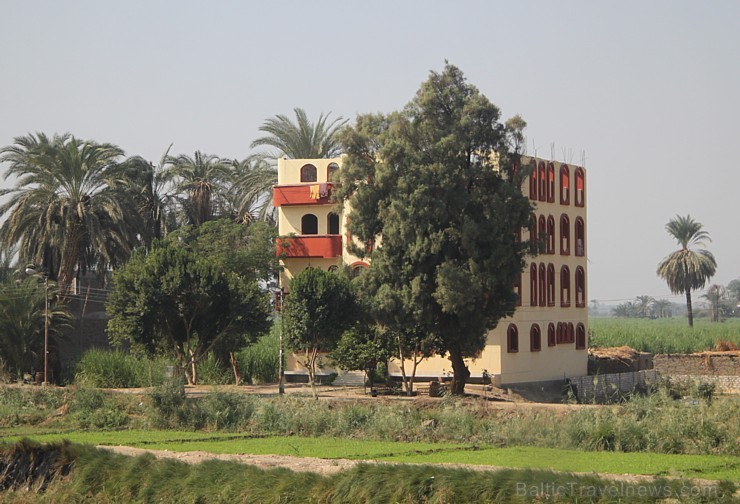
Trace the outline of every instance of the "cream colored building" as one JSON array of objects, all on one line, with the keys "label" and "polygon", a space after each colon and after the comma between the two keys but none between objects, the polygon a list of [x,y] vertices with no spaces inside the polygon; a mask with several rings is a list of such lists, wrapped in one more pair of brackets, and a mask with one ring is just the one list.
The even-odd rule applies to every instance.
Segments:
[{"label": "cream colored building", "polygon": [[[587,374],[588,315],[587,304],[586,173],[583,168],[540,159],[526,158],[534,162],[535,170],[521,188],[536,206],[529,233],[523,232],[522,239],[545,239],[546,247],[539,255],[529,258],[516,288],[520,302],[514,315],[500,321],[497,327],[488,334],[486,346],[479,357],[467,361],[473,380],[487,371],[497,385],[562,379]],[[341,169],[341,158],[332,159],[296,160],[280,159],[278,163],[278,183],[274,188],[274,204],[277,208],[280,239],[277,250],[285,255],[280,281],[287,293],[290,279],[308,266],[330,269],[344,263],[355,269],[367,267],[367,263],[349,253],[345,244],[351,239],[346,226],[346,207],[341,215],[335,214],[330,199],[332,171]],[[417,377],[429,379],[443,377],[451,372],[450,361],[442,356],[424,360],[418,367]],[[287,368],[296,372],[302,371],[295,358],[289,358]],[[400,374],[398,363],[393,362],[390,371]]]}]

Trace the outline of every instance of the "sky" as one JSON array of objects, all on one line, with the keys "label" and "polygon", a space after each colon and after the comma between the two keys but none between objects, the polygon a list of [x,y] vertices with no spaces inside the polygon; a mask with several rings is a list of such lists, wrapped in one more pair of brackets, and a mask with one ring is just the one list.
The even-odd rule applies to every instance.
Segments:
[{"label": "sky", "polygon": [[5,0],[0,7],[0,147],[12,144],[15,137],[34,132],[71,133],[80,138],[117,144],[129,154],[157,161],[172,143],[172,154],[191,154],[196,150],[229,158],[245,158],[263,120],[302,107],[315,119],[321,112],[352,119],[361,113],[390,112],[403,108],[432,70],[441,71],[446,60],[462,69],[468,80],[501,109],[503,119],[520,113],[527,122],[527,153],[587,167],[589,299],[612,304],[645,295],[681,302],[656,275],[657,262],[678,247],[664,229],[673,216],[690,214],[708,230],[719,269],[711,282],[725,285],[740,275],[740,242],[735,195],[740,187],[740,171],[731,157],[740,139],[740,2],[632,1],[397,1],[193,1],[129,0],[125,2]]}]

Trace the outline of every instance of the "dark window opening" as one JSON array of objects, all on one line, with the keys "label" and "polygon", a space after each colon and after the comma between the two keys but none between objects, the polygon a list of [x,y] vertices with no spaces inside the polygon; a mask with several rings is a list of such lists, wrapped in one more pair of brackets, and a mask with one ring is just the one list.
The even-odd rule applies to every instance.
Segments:
[{"label": "dark window opening", "polygon": [[328,234],[332,235],[336,235],[340,234],[340,227],[339,216],[334,213],[329,213],[327,219],[327,224]]},{"label": "dark window opening", "polygon": [[585,256],[585,225],[583,220],[581,217],[577,217],[575,223],[575,232],[576,256]]},{"label": "dark window opening", "polygon": [[579,207],[583,207],[585,203],[585,174],[582,168],[578,168],[575,172],[575,200],[574,204]]},{"label": "dark window opening", "polygon": [[560,221],[560,255],[570,255],[570,224],[568,215],[562,213]]},{"label": "dark window opening", "polygon": [[584,326],[581,322],[576,327],[576,335],[575,337],[576,349],[586,349],[586,331]]},{"label": "dark window opening", "polygon": [[316,216],[312,214],[307,214],[302,217],[301,222],[301,234],[306,235],[314,235],[318,234],[318,220]]},{"label": "dark window opening", "polygon": [[548,347],[552,347],[556,345],[556,333],[555,326],[553,323],[549,323],[548,326]]},{"label": "dark window opening", "polygon": [[533,324],[531,328],[530,335],[530,351],[534,352],[541,351],[541,333],[540,328],[538,324]]},{"label": "dark window opening", "polygon": [[568,266],[562,266],[560,274],[561,298],[561,306],[566,307],[570,306],[571,299],[570,288],[570,272]]},{"label": "dark window opening", "polygon": [[317,170],[315,166],[311,164],[307,164],[300,168],[300,182],[317,182]]},{"label": "dark window opening", "polygon": [[515,324],[509,324],[507,331],[507,352],[512,353],[516,353],[519,349],[518,330]]},{"label": "dark window opening", "polygon": [[560,203],[563,205],[570,205],[570,194],[569,190],[570,184],[570,180],[569,169],[567,165],[563,165],[560,169]]},{"label": "dark window opening", "polygon": [[530,306],[538,306],[537,285],[537,265],[533,262],[530,268]]}]

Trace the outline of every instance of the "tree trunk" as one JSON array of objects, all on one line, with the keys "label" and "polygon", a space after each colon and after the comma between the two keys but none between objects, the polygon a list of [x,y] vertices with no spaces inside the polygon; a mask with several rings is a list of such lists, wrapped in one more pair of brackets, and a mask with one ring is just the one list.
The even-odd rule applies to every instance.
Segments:
[{"label": "tree trunk", "polygon": [[688,313],[688,325],[693,328],[693,317],[692,304],[690,290],[691,289],[687,288],[686,291],[687,315]]},{"label": "tree trunk", "polygon": [[449,356],[453,369],[452,395],[463,395],[467,379],[470,377],[470,373],[465,363],[461,352],[457,348],[453,349],[449,349]]}]

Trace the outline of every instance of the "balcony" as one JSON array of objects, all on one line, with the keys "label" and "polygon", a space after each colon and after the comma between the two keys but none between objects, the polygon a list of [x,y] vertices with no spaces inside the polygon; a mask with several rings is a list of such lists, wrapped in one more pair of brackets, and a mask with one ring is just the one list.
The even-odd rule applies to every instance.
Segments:
[{"label": "balcony", "polygon": [[342,235],[301,235],[299,236],[282,237],[278,238],[276,250],[278,256],[283,256],[289,258],[335,258],[342,255]]},{"label": "balcony", "polygon": [[[333,185],[330,183],[321,184],[317,183],[316,184],[282,185],[273,187],[273,205],[276,207],[294,205],[312,205],[331,204],[329,196],[331,193]],[[328,196],[316,198],[311,198],[311,186],[321,186],[326,186]]]}]

